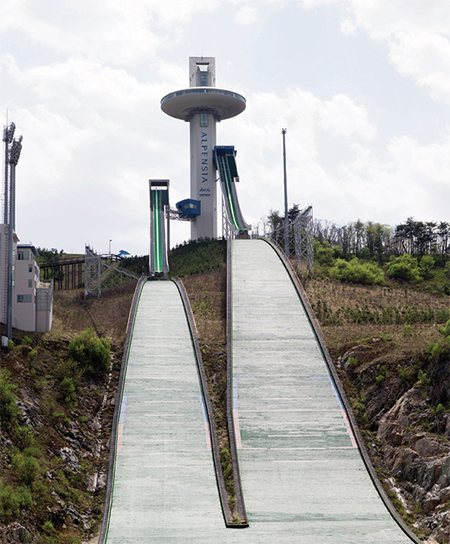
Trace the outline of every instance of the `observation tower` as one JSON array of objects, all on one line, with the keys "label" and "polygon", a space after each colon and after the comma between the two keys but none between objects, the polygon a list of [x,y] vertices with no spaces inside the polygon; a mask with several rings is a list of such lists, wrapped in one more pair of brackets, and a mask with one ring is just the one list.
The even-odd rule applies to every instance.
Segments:
[{"label": "observation tower", "polygon": [[190,193],[192,199],[200,202],[201,214],[194,216],[191,225],[191,240],[204,237],[217,238],[217,221],[216,170],[213,159],[216,142],[216,122],[235,117],[246,109],[246,101],[244,97],[234,92],[215,88],[215,57],[189,57],[189,88],[173,92],[161,99],[161,107],[162,111],[172,117],[189,122],[190,126]]}]

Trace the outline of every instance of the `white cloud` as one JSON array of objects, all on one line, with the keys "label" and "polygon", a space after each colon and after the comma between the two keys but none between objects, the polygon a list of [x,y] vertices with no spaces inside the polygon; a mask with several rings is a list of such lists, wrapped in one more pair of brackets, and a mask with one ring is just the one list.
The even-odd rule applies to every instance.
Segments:
[{"label": "white cloud", "polygon": [[357,26],[354,20],[349,18],[345,19],[341,23],[340,27],[343,34],[347,35],[351,35],[355,33]]},{"label": "white cloud", "polygon": [[246,5],[239,9],[238,9],[235,15],[235,20],[239,25],[247,26],[255,24],[260,22],[261,18],[260,14],[256,8],[250,5]]},{"label": "white cloud", "polygon": [[352,196],[359,205],[362,212],[366,219],[377,219],[392,224],[412,216],[422,220],[433,220],[446,218],[447,214],[450,189],[448,182],[450,175],[450,133],[439,142],[424,147],[407,136],[393,138],[388,144],[384,157],[376,156],[370,149],[357,144],[351,144],[355,154],[354,159],[341,165],[338,174],[339,183],[344,193]]},{"label": "white cloud", "polygon": [[390,57],[393,63],[401,74],[414,78],[419,85],[428,87],[433,98],[440,101],[450,103],[450,40],[445,37],[427,32],[423,32],[414,34],[403,32],[397,34],[390,44]]},{"label": "white cloud", "polygon": [[358,136],[364,139],[370,140],[376,135],[376,127],[368,121],[368,115],[366,109],[362,106],[358,106],[349,96],[343,95],[336,95],[329,101],[324,102],[319,111],[323,128],[338,136],[343,136],[347,138]]},{"label": "white cloud", "polygon": [[358,28],[364,31],[372,39],[386,44],[391,62],[401,74],[412,78],[420,85],[429,88],[431,96],[436,100],[450,104],[450,1],[443,0],[383,0],[303,0],[303,5],[307,8],[317,7],[329,4],[338,4],[346,7],[348,16],[341,23],[341,29],[344,34],[351,35]]},{"label": "white cloud", "polygon": [[[70,250],[67,240],[89,241],[99,248],[110,239],[128,241],[125,249],[141,254],[148,251],[148,178],[171,178],[171,203],[189,196],[189,130],[186,124],[163,115],[159,100],[170,91],[188,86],[188,55],[199,54],[202,37],[190,31],[207,24],[211,31],[208,53],[217,57],[221,85],[240,91],[247,97],[247,110],[240,116],[217,125],[218,143],[236,145],[241,179],[238,189],[247,222],[255,223],[270,210],[283,208],[282,127],[287,127],[288,177],[289,200],[303,206],[313,203],[315,215],[337,221],[378,220],[391,223],[411,215],[422,219],[447,217],[450,138],[436,135],[434,143],[422,145],[394,127],[389,133],[390,141],[383,141],[385,112],[369,109],[377,100],[376,91],[360,86],[356,97],[349,88],[333,84],[333,74],[319,72],[320,56],[331,53],[339,68],[339,49],[333,50],[335,35],[324,25],[327,48],[309,48],[307,32],[284,36],[294,46],[306,49],[322,86],[315,96],[303,69],[275,70],[286,42],[268,39],[283,32],[285,27],[273,28],[300,6],[328,10],[336,17],[326,21],[345,32],[348,42],[364,33],[386,46],[386,58],[403,75],[430,89],[435,99],[449,101],[449,17],[445,17],[447,1],[408,1],[408,11],[400,0],[218,0],[169,0],[165,2],[116,0],[45,2],[48,14],[36,0],[7,0],[0,26],[5,52],[0,58],[1,97],[25,142],[18,170],[18,235],[32,236],[35,243]],[[188,237],[188,225],[173,227],[174,236]],[[262,59],[252,45],[253,38],[258,45],[269,44]],[[271,67],[261,79],[252,70],[255,65]],[[309,21],[299,8],[295,31]],[[224,35],[233,41],[232,55],[227,59],[229,42],[217,43]],[[319,10],[313,17],[320,30]],[[229,61],[233,69],[223,69]]]},{"label": "white cloud", "polygon": [[0,33],[12,32],[21,33],[35,45],[42,46],[54,51],[57,55],[66,54],[73,55],[77,54],[115,64],[133,65],[147,58],[155,58],[159,50],[163,47],[173,46],[182,36],[180,30],[188,25],[192,17],[197,13],[211,12],[220,5],[220,0],[166,0],[162,2],[149,2],[145,0],[134,0],[130,2],[123,0],[66,0],[62,2],[55,0],[46,0],[45,6],[34,0],[10,0],[3,9],[0,24]]},{"label": "white cloud", "polygon": [[[281,127],[288,127],[286,138],[287,145],[288,189],[290,203],[299,203],[301,207],[313,203],[315,216],[346,223],[359,217],[364,221],[373,220],[393,225],[412,215],[423,220],[446,218],[450,191],[450,133],[430,145],[422,145],[408,136],[395,137],[385,144],[377,143],[378,153],[364,143],[375,137],[377,129],[368,119],[367,111],[348,96],[337,95],[328,101],[322,101],[311,93],[295,88],[280,94],[262,92],[248,94],[248,110],[237,118],[225,122],[219,126],[219,143],[235,145],[238,151],[237,157],[241,181],[238,189],[243,211],[247,221],[254,223],[271,209],[283,210],[283,191],[282,148]],[[338,168],[326,167],[329,148],[323,148],[319,136],[324,130],[343,151]]]}]

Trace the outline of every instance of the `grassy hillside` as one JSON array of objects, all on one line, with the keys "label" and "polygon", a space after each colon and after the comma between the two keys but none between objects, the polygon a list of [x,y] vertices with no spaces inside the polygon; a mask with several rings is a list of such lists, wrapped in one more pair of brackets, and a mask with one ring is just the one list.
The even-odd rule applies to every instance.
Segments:
[{"label": "grassy hillside", "polygon": [[0,535],[4,534],[5,542],[25,542],[41,544],[78,544],[97,530],[102,514],[107,467],[107,446],[114,405],[115,391],[120,367],[125,329],[134,286],[128,284],[103,293],[101,300],[92,299],[85,303],[82,291],[55,292],[54,311],[54,322],[51,332],[46,334],[28,334],[14,330],[14,342],[1,352],[0,389],[0,463],[1,469],[0,492],[0,512],[1,524],[8,527],[7,531],[0,526]]}]

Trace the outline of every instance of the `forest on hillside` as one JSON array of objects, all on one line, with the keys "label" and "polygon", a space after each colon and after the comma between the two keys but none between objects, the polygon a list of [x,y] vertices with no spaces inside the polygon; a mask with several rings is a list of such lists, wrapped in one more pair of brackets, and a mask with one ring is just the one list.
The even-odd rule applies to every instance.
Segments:
[{"label": "forest on hillside", "polygon": [[[369,221],[364,223],[360,220],[343,225],[339,225],[331,221],[313,220],[313,234],[314,240],[332,247],[340,248],[342,257],[346,258],[354,256],[369,259],[375,258],[381,261],[386,261],[392,256],[398,256],[409,254],[420,258],[427,255],[450,257],[450,222],[442,221],[430,222],[416,221],[410,216],[405,222],[392,227],[385,224]],[[268,232],[282,231],[284,225],[284,218],[279,211],[271,210],[265,222]],[[301,211],[298,205],[294,204],[288,212],[288,220],[291,227]]]}]

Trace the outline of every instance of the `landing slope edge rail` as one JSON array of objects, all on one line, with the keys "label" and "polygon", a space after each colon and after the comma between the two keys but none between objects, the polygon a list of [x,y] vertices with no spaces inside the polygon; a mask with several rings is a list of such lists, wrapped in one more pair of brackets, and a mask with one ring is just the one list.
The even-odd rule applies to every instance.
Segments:
[{"label": "landing slope edge rail", "polygon": [[307,315],[332,378],[340,397],[348,417],[359,450],[365,466],[372,481],[381,499],[392,517],[406,535],[416,544],[424,544],[410,529],[395,509],[387,495],[377,475],[373,466],[359,430],[358,426],[335,367],[328,350],[318,321],[312,308],[306,293],[291,264],[286,258],[281,249],[273,242],[265,238],[258,238],[271,246],[279,257],[289,275]]}]

